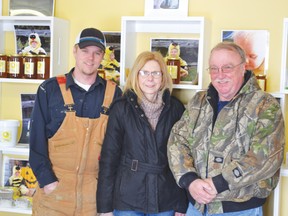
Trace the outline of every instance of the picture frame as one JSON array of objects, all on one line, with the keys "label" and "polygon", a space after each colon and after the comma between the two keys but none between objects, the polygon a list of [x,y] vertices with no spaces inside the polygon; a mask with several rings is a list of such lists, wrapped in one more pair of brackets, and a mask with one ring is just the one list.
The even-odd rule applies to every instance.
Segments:
[{"label": "picture frame", "polygon": [[21,103],[22,117],[22,127],[21,134],[18,145],[21,144],[29,145],[30,131],[30,121],[33,108],[35,103],[36,95],[37,94],[22,94],[20,95],[21,99]]},{"label": "picture frame", "polygon": [[171,43],[175,43],[179,45],[180,47],[180,58],[187,62],[188,71],[188,75],[180,78],[180,84],[190,84],[194,85],[198,84],[198,79],[199,63],[198,65],[199,57],[198,59],[199,52],[198,54],[199,46],[199,39],[193,38],[151,38],[150,41],[150,47],[151,51],[157,51],[161,53],[164,58],[168,55],[168,48]]},{"label": "picture frame", "polygon": [[147,16],[166,16],[187,17],[188,15],[188,0],[145,0],[145,10],[144,15]]},{"label": "picture frame", "polygon": [[54,16],[54,10],[55,0],[9,0],[9,15],[12,16]]},{"label": "picture frame", "polygon": [[256,75],[266,75],[268,69],[269,47],[269,32],[266,30],[222,30],[221,35],[222,41],[230,41],[235,43],[242,47],[246,53],[246,64],[245,66],[246,70],[250,70]]},{"label": "picture frame", "polygon": [[37,33],[39,36],[41,44],[41,48],[43,48],[47,54],[48,55],[50,55],[51,45],[51,33],[50,26],[46,26],[22,25],[14,25],[16,52],[17,54],[21,54],[22,50],[24,50],[24,48],[29,46],[29,35],[32,33]]}]

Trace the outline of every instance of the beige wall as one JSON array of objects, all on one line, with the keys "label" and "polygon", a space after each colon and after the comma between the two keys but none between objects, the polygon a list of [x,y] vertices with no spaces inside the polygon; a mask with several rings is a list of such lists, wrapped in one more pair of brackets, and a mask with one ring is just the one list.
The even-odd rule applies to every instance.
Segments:
[{"label": "beige wall", "polygon": [[[270,0],[258,1],[244,0],[240,1],[222,0],[189,0],[188,16],[203,16],[209,20],[211,28],[211,32],[209,44],[213,46],[221,40],[221,30],[227,29],[262,30],[268,30],[270,34],[269,67],[267,77],[267,92],[280,92],[280,82],[281,56],[283,18],[288,16],[288,1],[284,0]],[[72,48],[76,36],[81,29],[87,27],[95,27],[105,31],[121,31],[121,16],[144,16],[144,6],[145,0],[55,0],[55,16],[66,19],[70,21],[70,38],[68,38],[70,45],[69,67],[67,71],[74,65],[74,60],[72,54]],[[184,91],[175,91],[175,94],[182,98],[183,102],[192,97],[193,91],[186,90]],[[2,11],[2,15],[8,15],[8,0],[3,0]],[[10,97],[2,99],[0,112],[5,114],[6,110],[2,106],[3,103]],[[204,74],[204,88],[209,82],[208,74]],[[288,212],[288,206],[282,205],[282,212]],[[15,119],[20,115],[17,107]],[[35,85],[30,89],[35,90]],[[17,95],[18,91],[11,94]],[[3,87],[2,85],[2,91],[5,91]],[[288,148],[286,144],[286,152]]]}]

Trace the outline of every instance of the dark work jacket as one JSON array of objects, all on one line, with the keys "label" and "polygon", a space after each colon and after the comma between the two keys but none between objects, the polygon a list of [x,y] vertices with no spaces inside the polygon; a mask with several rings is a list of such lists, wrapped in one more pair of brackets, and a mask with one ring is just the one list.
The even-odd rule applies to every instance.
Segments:
[{"label": "dark work jacket", "polygon": [[174,210],[180,212],[185,213],[187,208],[187,201],[185,191],[178,186],[168,166],[167,151],[167,143],[171,129],[175,122],[179,120],[184,110],[183,104],[170,95],[169,91],[165,91],[163,98],[165,104],[157,124],[155,131],[153,131],[143,111],[137,101],[137,97],[132,91],[128,91],[122,98],[116,100],[111,107],[109,120],[101,154],[97,194],[97,210],[101,213],[110,212],[115,209],[120,210],[128,210],[139,211],[145,213],[157,213],[170,210]]}]

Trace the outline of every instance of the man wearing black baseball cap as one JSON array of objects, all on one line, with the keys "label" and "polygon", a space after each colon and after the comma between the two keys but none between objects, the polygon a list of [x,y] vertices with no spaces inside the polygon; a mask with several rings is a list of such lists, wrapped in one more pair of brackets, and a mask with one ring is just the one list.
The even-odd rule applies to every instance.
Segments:
[{"label": "man wearing black baseball cap", "polygon": [[111,81],[106,81],[97,74],[97,70],[103,58],[105,51],[106,43],[104,34],[100,30],[93,28],[86,28],[80,32],[77,38],[73,49],[73,53],[76,63],[74,68],[67,74],[51,78],[43,82],[38,89],[35,103],[31,120],[30,149],[29,161],[38,181],[39,185],[33,199],[33,216],[51,215],[55,216],[66,215],[76,215],[94,216],[97,214],[96,203],[96,189],[98,174],[98,162],[100,155],[101,147],[105,132],[106,125],[108,120],[109,106],[114,99],[122,95],[122,90]]}]

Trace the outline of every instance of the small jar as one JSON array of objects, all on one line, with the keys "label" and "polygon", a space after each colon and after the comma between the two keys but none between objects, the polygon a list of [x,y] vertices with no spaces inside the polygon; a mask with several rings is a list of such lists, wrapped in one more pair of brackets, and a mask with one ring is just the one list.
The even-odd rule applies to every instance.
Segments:
[{"label": "small jar", "polygon": [[97,71],[98,75],[104,79],[106,79],[106,77],[105,70],[103,69],[98,69]]},{"label": "small jar", "polygon": [[37,68],[36,61],[37,60],[35,55],[26,55],[26,57],[25,55],[23,59],[24,65],[24,78],[27,79],[35,79],[36,77],[36,72]]},{"label": "small jar", "polygon": [[168,58],[167,61],[167,70],[168,72],[171,76],[172,80],[174,84],[179,84],[180,82],[180,59],[174,58]]},{"label": "small jar", "polygon": [[39,79],[47,79],[51,76],[49,76],[50,72],[50,56],[44,55],[38,55],[37,58],[37,74],[36,78]]},{"label": "small jar", "polygon": [[21,55],[16,54],[8,57],[8,62],[7,66],[8,70],[8,77],[11,78],[23,78],[23,59]]},{"label": "small jar", "polygon": [[266,84],[267,80],[266,79],[266,75],[264,74],[260,74],[256,76],[258,83],[260,87],[263,91],[266,91]]},{"label": "small jar", "polygon": [[0,78],[7,78],[7,72],[6,68],[7,62],[7,56],[3,54],[0,54]]}]

